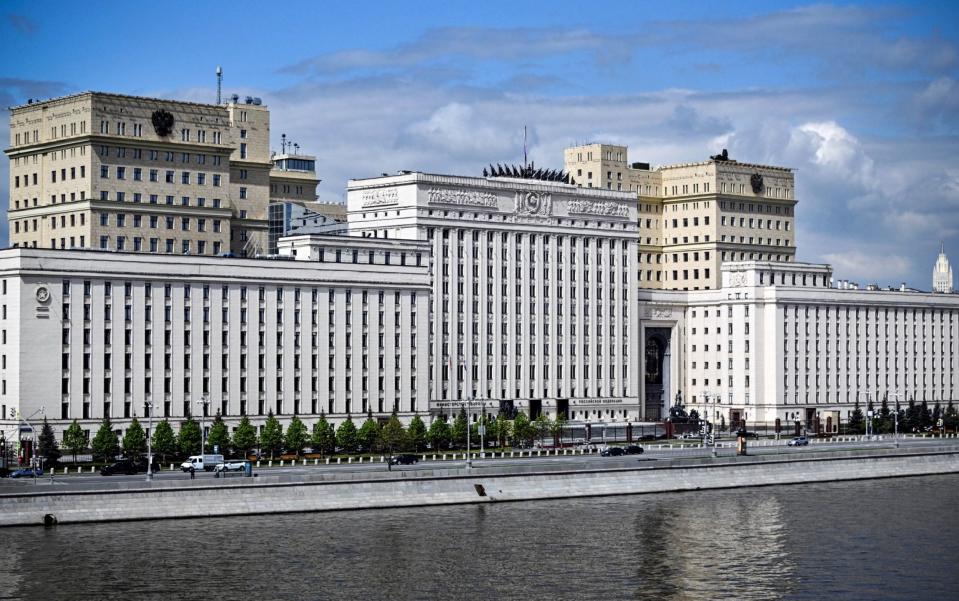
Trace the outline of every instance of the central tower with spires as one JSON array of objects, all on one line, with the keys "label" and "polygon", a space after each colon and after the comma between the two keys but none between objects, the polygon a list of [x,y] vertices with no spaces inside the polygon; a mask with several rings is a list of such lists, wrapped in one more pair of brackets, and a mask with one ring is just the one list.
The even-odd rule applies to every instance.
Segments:
[{"label": "central tower with spires", "polygon": [[940,293],[953,293],[953,273],[948,259],[944,251],[944,244],[941,242],[940,252],[933,271],[933,292]]}]

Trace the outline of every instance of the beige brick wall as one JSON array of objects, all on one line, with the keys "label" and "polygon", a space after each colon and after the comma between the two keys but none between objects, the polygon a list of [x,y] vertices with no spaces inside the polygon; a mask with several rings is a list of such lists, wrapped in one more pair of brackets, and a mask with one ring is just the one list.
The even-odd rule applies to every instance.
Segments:
[{"label": "beige brick wall", "polygon": [[[157,252],[167,252],[167,240],[173,240],[173,252],[229,252],[231,245],[231,229],[238,229],[235,238],[246,238],[266,228],[270,185],[269,112],[266,106],[231,104],[222,106],[100,93],[85,93],[11,109],[10,155],[10,242],[18,246],[60,247],[81,246],[100,248],[102,236],[106,248],[149,251],[151,238],[156,240]],[[174,119],[171,133],[161,137],[151,121],[156,110],[168,111]],[[246,159],[240,160],[240,144],[246,144]],[[166,230],[167,217],[173,217],[173,229]],[[214,219],[220,223],[220,232],[212,231]],[[195,229],[203,222],[205,232]],[[158,225],[150,228],[151,216]]]}]

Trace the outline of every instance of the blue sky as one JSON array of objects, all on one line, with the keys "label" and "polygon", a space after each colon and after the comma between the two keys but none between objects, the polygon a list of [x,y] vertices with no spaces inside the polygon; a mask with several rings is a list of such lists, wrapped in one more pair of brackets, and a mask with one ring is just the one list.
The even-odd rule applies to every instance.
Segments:
[{"label": "blue sky", "polygon": [[[0,137],[9,141],[6,106],[87,89],[212,102],[215,98],[214,66],[223,65],[225,92],[260,96],[271,107],[274,146],[282,132],[318,158],[321,199],[342,200],[347,179],[405,169],[478,175],[486,163],[522,159],[522,126],[529,126],[532,158],[542,165],[561,166],[563,148],[573,142],[606,141],[630,145],[630,159],[656,164],[700,160],[727,147],[734,158],[797,168],[799,259],[834,263],[837,278],[928,288],[940,238],[959,264],[959,4],[954,2],[809,4],[788,2],[600,2],[286,3],[283,10],[263,11],[264,3],[4,2],[0,8]],[[0,161],[0,203],[8,202],[7,161]],[[6,243],[6,220],[0,227],[0,243]]]}]

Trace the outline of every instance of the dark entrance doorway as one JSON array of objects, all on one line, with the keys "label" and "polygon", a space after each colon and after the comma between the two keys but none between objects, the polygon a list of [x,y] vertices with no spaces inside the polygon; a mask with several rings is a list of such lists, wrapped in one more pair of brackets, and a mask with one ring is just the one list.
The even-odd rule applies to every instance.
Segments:
[{"label": "dark entrance doorway", "polygon": [[644,349],[644,368],[645,408],[647,419],[659,420],[666,413],[665,404],[670,398],[669,358],[670,354],[670,328],[648,328],[646,332],[646,337]]},{"label": "dark entrance doorway", "polygon": [[556,414],[557,419],[561,418],[564,420],[569,420],[569,399],[557,399],[556,404]]},{"label": "dark entrance doorway", "polygon": [[531,399],[529,402],[529,407],[530,411],[529,418],[531,420],[535,420],[542,412],[542,399]]}]

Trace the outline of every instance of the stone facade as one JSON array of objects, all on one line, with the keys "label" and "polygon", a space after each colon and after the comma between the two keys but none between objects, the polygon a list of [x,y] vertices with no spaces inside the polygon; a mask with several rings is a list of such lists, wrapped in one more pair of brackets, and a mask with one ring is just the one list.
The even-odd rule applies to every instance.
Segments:
[{"label": "stone facade", "polygon": [[478,400],[495,413],[504,402],[535,417],[541,411],[578,420],[635,420],[644,417],[640,377],[637,370],[638,334],[635,261],[637,237],[636,203],[632,194],[601,189],[591,190],[561,183],[498,177],[465,177],[409,172],[397,175],[350,181],[348,188],[348,227],[352,236],[426,241],[429,245],[432,283],[429,390],[432,413],[455,411],[464,400]]},{"label": "stone facade", "polygon": [[11,108],[10,124],[10,204],[8,215],[11,245],[48,248],[92,248],[172,254],[213,255],[258,246],[247,241],[265,240],[269,194],[269,110],[263,105],[231,103],[215,105],[89,92]]},{"label": "stone facade", "polygon": [[719,158],[701,162],[652,167],[647,163],[627,163],[627,147],[605,144],[590,144],[565,149],[565,167],[580,186],[632,192],[638,199],[639,239],[638,257],[640,286],[644,288],[683,290],[717,289],[720,285],[720,266],[725,261],[759,260],[793,261],[796,251],[794,220],[794,177],[791,169],[745,163]]},{"label": "stone facade", "polygon": [[270,410],[286,421],[293,415],[316,416],[323,412],[336,422],[352,415],[397,413],[405,418],[428,409],[428,395],[416,375],[428,373],[429,249],[425,244],[407,241],[368,241],[331,237],[325,243],[326,255],[310,262],[216,257],[176,257],[83,250],[16,248],[0,251],[0,382],[1,428],[12,428],[11,409],[28,418],[41,409],[59,433],[75,418],[90,430],[106,415],[122,430],[134,416],[144,417],[144,401],[153,400],[155,417],[176,422],[201,411],[195,401],[208,399],[207,416],[220,412],[232,427],[245,414],[260,426]]}]

